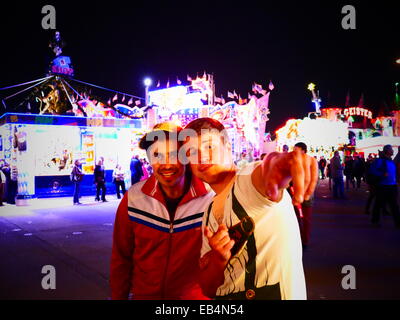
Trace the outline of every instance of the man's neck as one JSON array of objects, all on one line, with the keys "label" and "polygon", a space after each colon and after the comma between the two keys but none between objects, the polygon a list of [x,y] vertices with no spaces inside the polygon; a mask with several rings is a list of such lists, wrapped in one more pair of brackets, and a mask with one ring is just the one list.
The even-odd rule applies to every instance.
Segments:
[{"label": "man's neck", "polygon": [[220,179],[218,179],[218,182],[214,183],[210,183],[210,186],[216,194],[220,194],[229,184],[234,178],[237,170],[236,167],[232,167],[231,169],[223,172],[218,175],[220,175]]},{"label": "man's neck", "polygon": [[164,195],[167,199],[177,199],[181,197],[185,194],[189,187],[190,183],[190,179],[185,179],[187,178],[183,177],[180,182],[175,185],[172,187],[167,187],[160,185],[161,190],[163,191]]}]

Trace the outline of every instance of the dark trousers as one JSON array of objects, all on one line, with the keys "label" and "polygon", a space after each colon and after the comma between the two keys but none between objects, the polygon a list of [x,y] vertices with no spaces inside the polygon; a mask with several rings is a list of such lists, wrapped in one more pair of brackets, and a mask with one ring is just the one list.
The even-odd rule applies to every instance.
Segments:
[{"label": "dark trousers", "polygon": [[117,197],[119,199],[121,198],[120,193],[120,187],[122,190],[122,194],[124,195],[126,191],[125,186],[125,181],[115,181],[115,182]]},{"label": "dark trousers", "polygon": [[107,200],[105,198],[106,193],[106,189],[105,182],[97,182],[96,189],[96,200],[100,201],[100,190],[102,191],[102,195],[101,200],[103,201]]},{"label": "dark trousers", "polygon": [[346,188],[348,191],[349,187],[349,186],[350,181],[353,186],[354,189],[355,187],[354,177],[351,175],[346,175]]},{"label": "dark trousers", "polygon": [[355,177],[357,185],[357,188],[360,188],[361,186],[362,175],[359,175],[355,176]]},{"label": "dark trousers", "polygon": [[377,187],[374,185],[369,184],[368,186],[369,188],[369,194],[366,205],[365,212],[367,214],[371,213],[370,212],[370,209],[372,205],[374,200],[375,200],[377,191]]},{"label": "dark trousers", "polygon": [[302,210],[302,217],[300,217],[300,215],[299,210],[295,207],[294,206],[299,225],[299,227],[301,236],[302,244],[305,245],[309,245],[311,232],[311,222],[312,210],[312,206],[302,204],[304,205],[301,206]]},{"label": "dark trousers", "polygon": [[80,187],[81,182],[74,182],[74,191],[73,200],[74,204],[77,203],[79,203],[79,199]]},{"label": "dark trousers", "polygon": [[334,198],[339,198],[337,197],[344,198],[344,184],[343,177],[339,177],[341,178],[333,178],[333,194]]},{"label": "dark trousers", "polygon": [[379,185],[377,189],[376,195],[376,199],[372,215],[372,223],[379,223],[381,211],[383,209],[388,205],[392,213],[396,226],[400,226],[400,213],[399,206],[397,200],[397,185]]},{"label": "dark trousers", "polygon": [[3,204],[4,188],[5,183],[4,185],[4,183],[0,183],[0,206],[4,205]]},{"label": "dark trousers", "polygon": [[320,168],[321,175],[321,179],[325,179],[325,168]]},{"label": "dark trousers", "polygon": [[15,204],[15,198],[17,194],[18,190],[18,182],[13,180],[9,180],[7,194],[7,203],[11,204]]},{"label": "dark trousers", "polygon": [[131,185],[133,185],[140,181],[141,178],[142,177],[136,174],[135,175],[131,175]]}]

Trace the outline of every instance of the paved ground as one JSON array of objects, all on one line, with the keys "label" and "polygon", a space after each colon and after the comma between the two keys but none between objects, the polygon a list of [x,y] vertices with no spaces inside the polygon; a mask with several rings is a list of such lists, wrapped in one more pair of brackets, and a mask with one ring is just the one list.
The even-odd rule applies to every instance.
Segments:
[{"label": "paved ground", "polygon": [[[112,232],[115,212],[119,202],[114,196],[109,196],[110,203],[95,203],[92,197],[82,199],[84,206],[71,206],[71,198],[46,199],[32,200],[29,207],[19,207],[8,205],[0,208],[0,299],[109,299],[108,279]],[[313,219],[312,242],[304,254],[304,263],[309,299],[400,299],[400,230],[394,228],[391,216],[383,216],[381,229],[371,227],[368,216],[364,214],[364,205],[367,193],[364,187],[360,190],[349,190],[348,195],[349,200],[332,200],[327,185],[327,180],[322,180],[317,191]],[[53,265],[56,269],[56,290],[43,290],[41,286],[42,275],[41,268],[45,265]],[[343,290],[340,282],[344,276],[341,271],[344,265],[353,265],[356,271],[356,290]]]}]

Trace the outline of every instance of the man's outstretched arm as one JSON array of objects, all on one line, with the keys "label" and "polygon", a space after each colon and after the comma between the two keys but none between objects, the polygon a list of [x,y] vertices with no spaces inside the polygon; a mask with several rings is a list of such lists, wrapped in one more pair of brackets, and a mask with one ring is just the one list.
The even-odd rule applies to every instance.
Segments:
[{"label": "man's outstretched arm", "polygon": [[305,200],[309,200],[315,189],[318,179],[318,165],[316,159],[307,155],[298,150],[292,152],[288,153],[282,153],[274,152],[265,157],[261,165],[256,168],[252,174],[252,180],[253,184],[258,191],[270,200],[277,202],[282,198],[283,191],[288,188],[290,182],[292,181],[294,193],[293,194],[293,205],[301,204]]}]

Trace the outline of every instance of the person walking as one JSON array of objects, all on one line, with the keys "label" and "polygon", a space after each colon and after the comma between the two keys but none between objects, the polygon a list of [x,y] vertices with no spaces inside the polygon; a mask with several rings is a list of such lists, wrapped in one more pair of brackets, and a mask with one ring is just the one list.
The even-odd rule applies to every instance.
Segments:
[{"label": "person walking", "polygon": [[16,165],[12,165],[10,168],[10,174],[8,200],[7,202],[10,204],[16,204],[16,197],[18,193],[18,170]]},{"label": "person walking", "polygon": [[330,173],[332,177],[333,183],[333,197],[336,199],[340,198],[345,200],[344,191],[343,171],[343,167],[338,150],[334,152],[334,156],[330,161]]},{"label": "person walking", "polygon": [[101,189],[102,196],[101,194],[101,199],[103,202],[107,202],[106,197],[105,199],[106,194],[105,177],[105,172],[102,160],[99,160],[98,163],[95,168],[94,173],[94,182],[96,186],[96,194],[95,201],[100,201],[100,191]]},{"label": "person walking", "polygon": [[11,187],[11,170],[9,164],[6,162],[4,162],[3,166],[2,164],[2,169],[1,169],[5,177],[5,197],[6,203],[11,204],[11,192],[12,194]]},{"label": "person walking", "polygon": [[349,190],[349,184],[351,183],[354,189],[355,187],[353,172],[353,167],[354,163],[353,158],[352,156],[347,156],[345,157],[344,170],[344,174],[346,178],[346,190]]},{"label": "person walking", "polygon": [[143,175],[142,164],[140,160],[138,155],[135,155],[132,159],[130,164],[131,178],[131,185],[133,185],[141,180],[141,178]]},{"label": "person walking", "polygon": [[146,163],[144,158],[140,160],[142,164],[142,170],[143,174],[140,180],[143,181],[141,180],[146,180],[149,176],[149,172],[148,174]]},{"label": "person walking", "polygon": [[[314,200],[314,192],[308,200],[304,200],[304,202],[299,206],[294,206],[294,207],[299,224],[300,231],[303,249],[307,249],[310,242],[311,230],[311,222]],[[302,142],[298,142],[300,143],[296,143],[294,147],[300,149],[302,154],[307,154],[308,149],[306,144]],[[314,163],[313,167],[318,168],[319,164],[315,158],[311,158]],[[293,194],[293,192],[290,193]],[[298,209],[301,208],[301,210]]]},{"label": "person walking", "polygon": [[325,160],[324,156],[321,156],[320,160],[318,164],[318,165],[320,172],[321,179],[325,179],[325,170],[327,163],[326,158]]},{"label": "person walking", "polygon": [[365,174],[365,162],[363,158],[362,158],[357,154],[355,157],[353,165],[353,175],[356,181],[357,188],[358,190],[361,186],[361,181]]},{"label": "person walking", "polygon": [[383,149],[381,158],[376,159],[372,164],[370,169],[372,175],[376,176],[377,184],[376,201],[373,210],[371,222],[375,226],[380,226],[380,212],[388,205],[391,210],[396,228],[400,228],[400,212],[397,197],[396,164],[392,159],[393,153],[393,149],[391,145],[385,145]]},{"label": "person walking", "polygon": [[120,188],[122,192],[122,195],[124,195],[126,191],[125,184],[125,173],[120,164],[117,164],[116,167],[113,172],[113,180],[116,187],[117,198],[120,199],[121,197],[120,192]]},{"label": "person walking", "polygon": [[73,204],[76,205],[80,205],[79,199],[80,195],[80,186],[84,175],[81,169],[81,164],[79,160],[78,159],[74,161],[74,166],[71,173],[71,180],[74,184]]},{"label": "person walking", "polygon": [[0,167],[0,206],[3,206],[3,201],[5,186],[6,178],[2,170],[2,167]]},{"label": "person walking", "polygon": [[330,160],[328,164],[327,162],[327,167],[326,172],[327,170],[328,183],[329,189],[331,192],[332,188],[332,178],[331,169],[331,165]]}]

